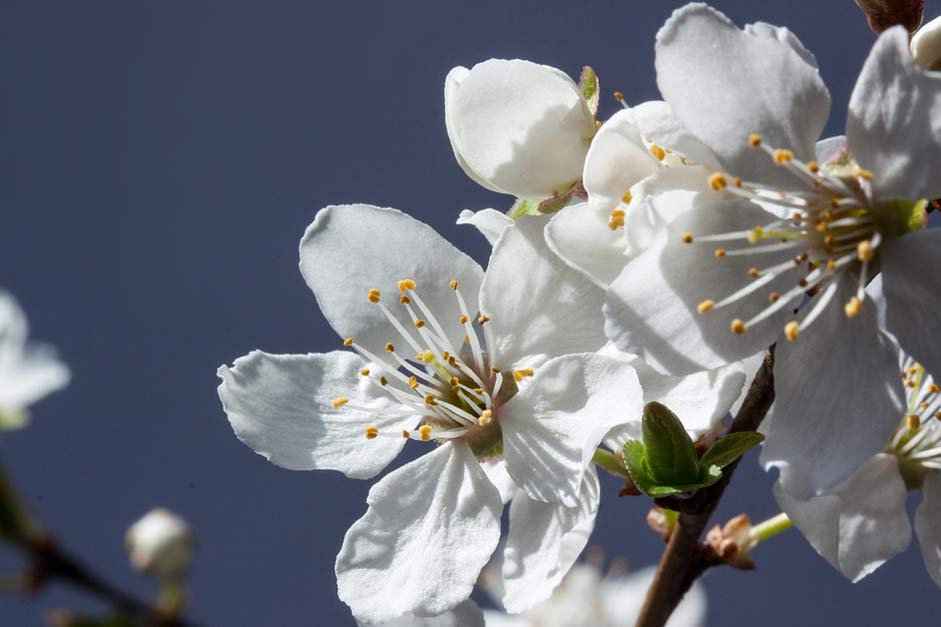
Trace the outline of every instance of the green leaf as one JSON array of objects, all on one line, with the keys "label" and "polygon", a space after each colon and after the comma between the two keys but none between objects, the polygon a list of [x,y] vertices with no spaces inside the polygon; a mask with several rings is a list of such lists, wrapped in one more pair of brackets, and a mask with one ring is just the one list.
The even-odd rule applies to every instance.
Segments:
[{"label": "green leaf", "polygon": [[734,462],[749,450],[756,446],[764,440],[764,436],[756,432],[736,432],[728,434],[713,444],[699,461],[701,468],[707,469],[711,466],[717,466],[723,468]]},{"label": "green leaf", "polygon": [[540,201],[535,200],[518,198],[511,208],[508,212],[508,215],[511,219],[516,220],[526,215],[540,215],[539,207]]},{"label": "green leaf", "polygon": [[642,424],[643,439],[646,452],[646,461],[650,474],[659,485],[685,485],[697,483],[700,477],[699,461],[692,441],[678,417],[664,405],[652,401],[645,406]]},{"label": "green leaf", "polygon": [[582,95],[585,100],[592,115],[596,115],[598,110],[600,94],[600,83],[596,73],[590,66],[584,66],[580,76],[579,85]]}]

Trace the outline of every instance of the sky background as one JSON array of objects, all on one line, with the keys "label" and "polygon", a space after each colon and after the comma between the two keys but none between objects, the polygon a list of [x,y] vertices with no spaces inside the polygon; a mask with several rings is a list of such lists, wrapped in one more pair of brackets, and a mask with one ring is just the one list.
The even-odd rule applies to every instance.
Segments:
[{"label": "sky background", "polygon": [[[155,592],[151,583],[130,571],[122,540],[126,527],[153,506],[168,506],[190,520],[200,537],[192,578],[192,618],[207,626],[352,625],[348,609],[337,598],[332,565],[346,528],[364,512],[368,485],[331,472],[291,472],[271,465],[235,439],[216,395],[216,368],[255,348],[290,354],[332,350],[339,345],[297,270],[297,242],[320,206],[357,201],[399,208],[429,223],[483,263],[490,249],[475,230],[453,224],[461,208],[508,207],[509,199],[484,190],[465,177],[453,158],[443,122],[443,80],[449,68],[495,57],[519,57],[553,65],[575,76],[585,63],[597,69],[603,90],[602,118],[616,112],[615,89],[633,104],[658,97],[653,70],[653,35],[678,2],[521,0],[346,2],[41,2],[5,0],[0,7],[0,213],[0,285],[14,292],[28,313],[35,337],[56,344],[75,374],[72,386],[34,407],[34,424],[0,443],[1,460],[48,529],[110,579],[142,595]],[[917,546],[854,586],[818,557],[798,533],[790,532],[756,549],[757,573],[717,569],[706,576],[710,625],[936,625],[941,595],[925,574]],[[873,38],[852,0],[715,1],[738,24],[760,20],[789,26],[816,55],[833,99],[830,134],[843,128],[847,98]],[[656,562],[663,545],[643,522],[649,501],[617,498],[617,484],[607,482],[593,542],[639,567]],[[755,454],[748,456],[721,506],[718,521],[744,511],[758,521],[777,512]],[[0,625],[38,626],[45,608],[100,609],[99,604],[53,585],[32,600],[0,595]],[[15,571],[19,560],[0,549],[0,575]],[[941,13],[941,1],[928,1],[928,17]]]}]

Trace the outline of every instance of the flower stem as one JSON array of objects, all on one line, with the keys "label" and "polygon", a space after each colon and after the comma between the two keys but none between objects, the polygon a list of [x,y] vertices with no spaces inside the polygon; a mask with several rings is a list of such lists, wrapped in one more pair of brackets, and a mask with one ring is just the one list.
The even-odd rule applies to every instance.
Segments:
[{"label": "flower stem", "polygon": [[753,526],[750,533],[750,541],[755,545],[792,528],[793,524],[786,513],[781,513],[758,524]]},{"label": "flower stem", "polygon": [[592,460],[595,464],[609,473],[619,478],[629,478],[627,471],[621,463],[616,454],[605,449],[597,448],[594,454]]}]

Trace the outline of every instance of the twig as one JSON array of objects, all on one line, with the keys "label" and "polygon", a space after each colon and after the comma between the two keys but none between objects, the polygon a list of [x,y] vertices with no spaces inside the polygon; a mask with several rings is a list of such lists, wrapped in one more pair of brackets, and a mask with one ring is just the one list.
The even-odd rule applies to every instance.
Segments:
[{"label": "twig", "polygon": [[[700,538],[720,500],[738,465],[737,461],[724,469],[722,478],[714,485],[696,492],[690,499],[671,497],[656,500],[658,506],[680,512],[662,557],[654,580],[649,590],[635,627],[663,627],[694,581],[709,568],[724,562],[709,546],[701,543]],[[730,432],[753,431],[757,430],[772,404],[775,396],[773,375],[774,349],[772,345],[766,354],[764,360],[751,385],[741,408],[731,425]]]}]

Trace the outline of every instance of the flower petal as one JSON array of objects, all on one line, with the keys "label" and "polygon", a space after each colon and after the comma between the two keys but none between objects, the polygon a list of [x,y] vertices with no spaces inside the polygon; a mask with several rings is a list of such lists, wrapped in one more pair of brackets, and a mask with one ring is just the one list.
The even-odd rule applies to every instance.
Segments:
[{"label": "flower petal", "polygon": [[575,507],[567,507],[558,503],[545,503],[530,499],[524,494],[517,496],[510,505],[509,533],[505,550],[502,571],[506,594],[503,600],[504,607],[511,613],[523,612],[550,597],[583,550],[593,529],[600,500],[600,485],[594,468],[586,472],[580,489],[578,502]]},{"label": "flower petal", "polygon": [[23,410],[47,395],[64,387],[69,383],[71,376],[69,368],[60,360],[56,351],[51,346],[35,343],[27,343],[13,362],[8,362],[0,355],[0,410],[18,411]]},{"label": "flower petal", "polygon": [[321,210],[308,228],[300,245],[300,269],[308,285],[314,293],[325,317],[335,331],[343,338],[351,337],[381,358],[385,358],[384,346],[388,341],[410,350],[379,308],[366,300],[369,289],[379,289],[383,294],[382,301],[407,329],[413,328],[411,319],[399,302],[397,281],[411,278],[417,283],[417,293],[442,324],[453,345],[460,346],[465,330],[456,322],[461,314],[454,294],[449,285],[450,280],[457,280],[471,313],[476,311],[477,295],[483,272],[476,262],[445,240],[430,227],[397,210],[358,204],[327,207]]},{"label": "flower petal", "polygon": [[468,210],[462,210],[456,224],[469,224],[477,228],[492,246],[496,243],[503,231],[515,222],[510,217],[503,213],[494,209],[485,209],[475,212]]},{"label": "flower petal", "polygon": [[685,127],[676,117],[671,106],[666,101],[647,101],[632,108],[630,112],[642,136],[649,138],[652,142],[668,149],[712,171],[720,169],[719,164],[711,149]]},{"label": "flower petal", "polygon": [[789,495],[779,483],[775,485],[774,494],[777,502],[818,553],[848,578],[856,582],[872,572],[890,558],[904,551],[911,541],[911,526],[905,507],[907,491],[898,469],[896,457],[885,454],[878,454],[865,462],[856,472],[840,485],[808,500],[800,500]]},{"label": "flower petal", "polygon": [[882,289],[885,301],[885,326],[898,340],[904,351],[912,356],[930,372],[941,372],[941,343],[936,340],[940,329],[938,314],[941,309],[941,291],[939,287],[937,270],[941,263],[941,229],[930,228],[886,242],[881,248],[882,272]]},{"label": "flower petal", "polygon": [[411,613],[407,613],[390,621],[381,623],[382,627],[485,627],[484,613],[473,601],[467,600],[456,607],[440,615],[427,617],[417,616]]},{"label": "flower petal", "polygon": [[445,91],[445,113],[447,130],[458,162],[469,176],[489,189],[525,198],[542,199],[564,192],[579,179],[590,140],[595,131],[594,118],[574,81],[561,71],[551,67],[520,60],[490,59],[469,69],[455,68],[447,77]]},{"label": "flower petal", "polygon": [[827,138],[818,142],[815,149],[816,159],[821,165],[825,165],[832,160],[839,159],[848,150],[845,136],[840,135]]},{"label": "flower petal", "polygon": [[623,229],[610,229],[606,220],[601,220],[586,202],[564,208],[552,217],[545,230],[545,239],[550,249],[572,268],[579,271],[587,278],[603,289],[618,276],[629,259],[625,254],[626,241]]},{"label": "flower petal", "polygon": [[389,474],[372,487],[367,498],[368,510],[348,531],[336,561],[336,571],[339,597],[350,606],[356,619],[366,622],[380,622],[410,612],[420,615],[437,615],[457,606],[468,598],[480,572],[499,542],[502,504],[498,491],[489,481],[468,447],[459,444],[447,443]]},{"label": "flower petal", "polygon": [[923,500],[917,510],[915,518],[915,527],[918,537],[925,566],[932,580],[937,586],[941,587],[941,474],[936,472],[926,477],[923,486]]},{"label": "flower petal", "polygon": [[[748,357],[764,349],[776,339],[790,313],[787,306],[739,336],[729,329],[733,319],[748,320],[769,306],[769,293],[784,293],[795,287],[804,274],[800,268],[779,273],[773,280],[727,306],[703,314],[697,313],[699,304],[709,299],[717,303],[750,285],[749,270],[752,266],[764,268],[785,262],[795,254],[789,250],[735,256],[735,250],[751,246],[744,239],[722,243],[696,241],[695,237],[749,230],[772,220],[773,216],[749,202],[724,199],[722,195],[713,192],[689,195],[690,207],[672,221],[645,252],[631,261],[608,291],[604,308],[607,336],[623,351],[638,355],[657,369],[670,374],[682,375],[722,366]],[[728,256],[716,258],[714,251],[719,248],[728,249]],[[688,245],[683,239],[686,233],[694,234],[694,241]]]},{"label": "flower petal", "polygon": [[630,110],[620,110],[603,124],[591,144],[584,162],[583,184],[588,195],[591,208],[602,219],[606,219],[633,185],[657,171],[661,166],[645,145]]},{"label": "flower petal", "polygon": [[910,44],[913,57],[925,69],[936,71],[941,70],[941,15],[926,23],[913,35]]},{"label": "flower petal", "polygon": [[850,100],[846,134],[851,151],[859,164],[874,173],[876,194],[882,198],[899,198],[913,200],[941,196],[941,178],[937,174],[941,167],[941,73],[924,70],[912,58],[908,44],[908,34],[902,26],[887,29],[875,43],[860,74]]},{"label": "flower petal", "polygon": [[642,414],[643,394],[633,368],[623,361],[595,354],[578,354],[556,358],[537,368],[532,382],[500,409],[500,423],[502,428],[505,458],[510,476],[533,499],[545,502],[560,502],[570,507],[577,505],[582,478],[596,448],[605,434],[617,425],[634,420]]},{"label": "flower petal", "polygon": [[812,160],[814,145],[827,120],[830,102],[829,95],[814,64],[809,62],[804,50],[792,35],[784,40],[762,28],[741,31],[724,15],[704,4],[689,4],[674,13],[657,35],[656,62],[658,87],[677,117],[691,132],[709,146],[726,169],[737,176],[771,185],[783,185],[794,180],[785,169],[776,167],[771,159],[756,153],[749,145],[749,134],[760,133],[770,147],[791,149],[799,159]]},{"label": "flower petal", "polygon": [[777,392],[774,413],[761,459],[764,466],[779,466],[784,489],[795,498],[806,499],[843,481],[873,455],[881,451],[894,433],[905,411],[905,397],[898,366],[898,348],[894,341],[879,329],[875,305],[867,303],[856,318],[848,319],[839,305],[855,294],[855,281],[841,281],[833,303],[823,311],[814,325],[805,331],[797,341],[778,343],[774,372]]},{"label": "flower petal", "polygon": [[[272,355],[257,350],[237,360],[232,367],[221,366],[217,373],[222,380],[218,393],[233,430],[241,441],[274,464],[293,470],[328,469],[337,470],[352,478],[369,478],[381,471],[401,450],[405,441],[402,437],[366,439],[366,426],[377,426],[380,432],[399,434],[404,429],[412,429],[418,420],[417,416],[404,415],[400,407],[358,373],[369,365],[356,354],[339,351],[323,354],[293,355]],[[333,408],[332,401],[341,397],[348,397],[350,407]],[[375,408],[376,414],[351,408]]]},{"label": "flower petal", "polygon": [[487,459],[479,460],[481,467],[490,481],[498,490],[501,496],[501,499],[504,504],[509,503],[518,491],[517,487],[508,473],[505,460],[501,459]]},{"label": "flower petal", "polygon": [[491,317],[490,325],[494,339],[492,362],[501,368],[530,367],[538,360],[576,352],[596,350],[605,344],[601,308],[604,292],[554,254],[546,243],[544,229],[550,218],[525,216],[505,231],[494,248],[480,292],[481,311]]}]

